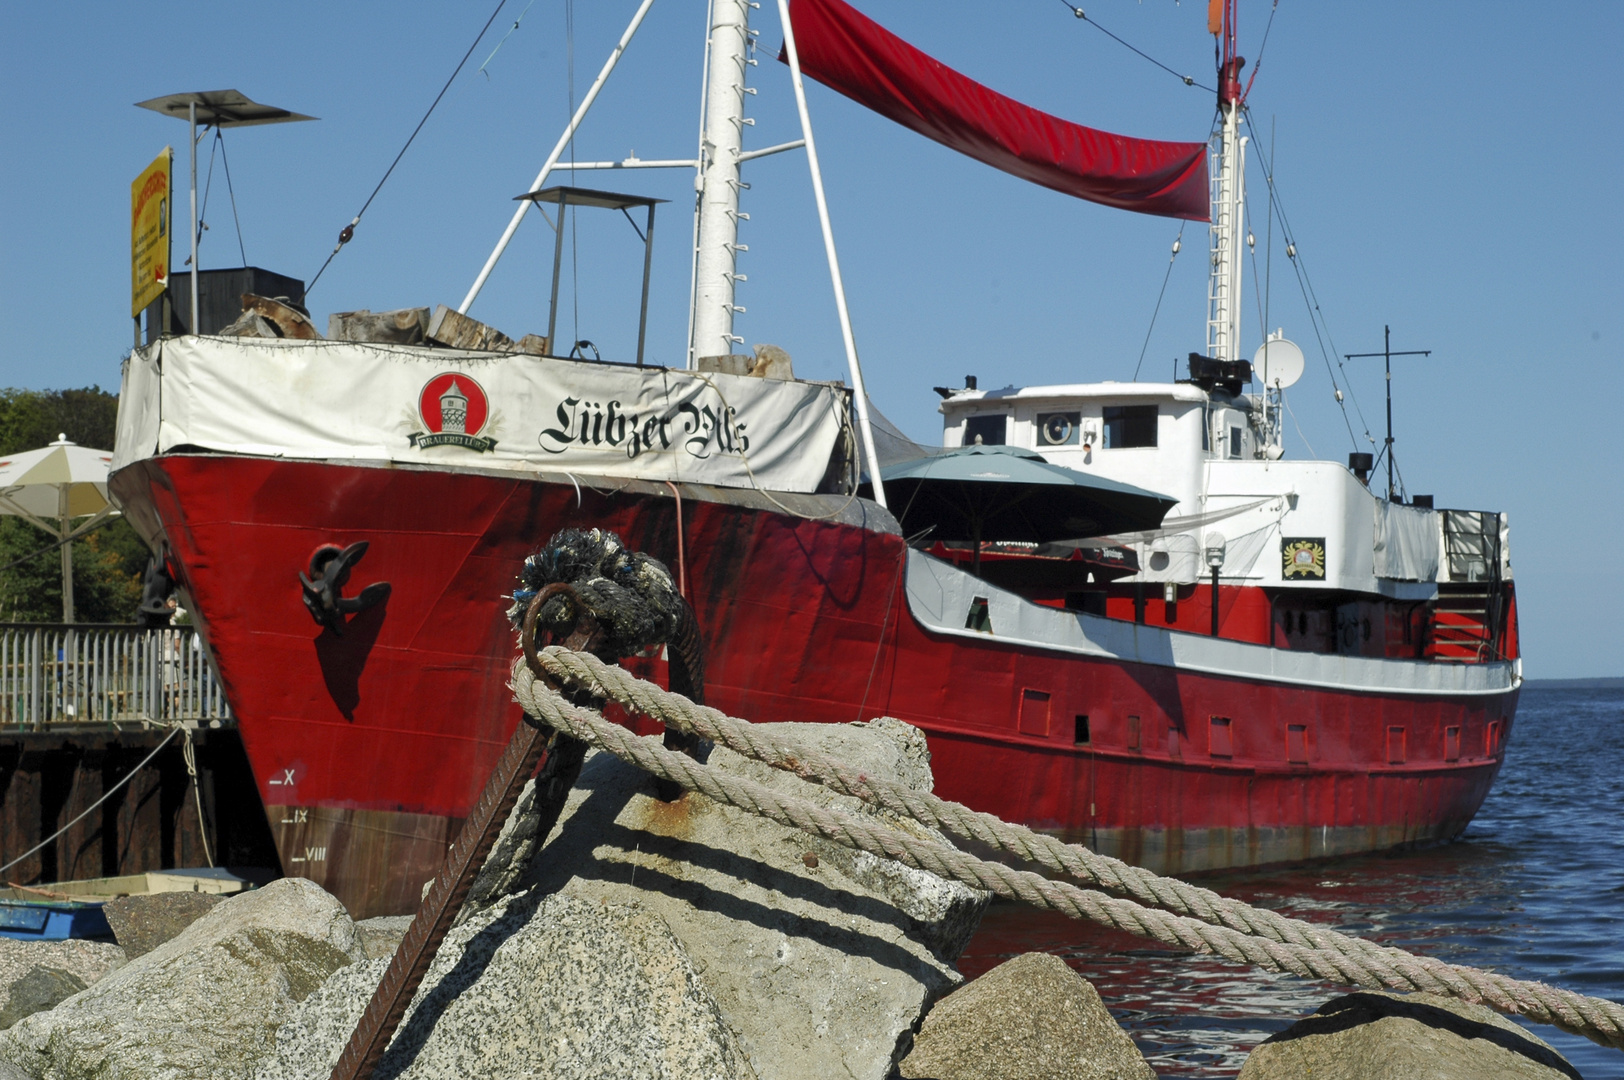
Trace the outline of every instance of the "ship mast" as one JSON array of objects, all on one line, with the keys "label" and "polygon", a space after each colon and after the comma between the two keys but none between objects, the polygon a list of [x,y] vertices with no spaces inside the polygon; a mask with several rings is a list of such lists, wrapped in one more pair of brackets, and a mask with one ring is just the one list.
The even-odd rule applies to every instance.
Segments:
[{"label": "ship mast", "polygon": [[1241,360],[1240,342],[1242,273],[1238,239],[1244,235],[1244,155],[1246,141],[1240,134],[1240,118],[1244,97],[1239,74],[1245,61],[1236,54],[1235,0],[1211,0],[1209,7],[1209,32],[1219,37],[1219,73],[1218,106],[1221,120],[1216,149],[1211,155],[1211,198],[1209,304],[1207,355],[1225,362]]},{"label": "ship mast", "polygon": [[749,0],[712,0],[708,40],[704,123],[696,180],[698,196],[689,366],[697,366],[698,357],[729,354],[744,339],[733,333],[733,314],[745,310],[735,304],[735,285],[744,278],[736,272],[737,252],[748,249],[738,243],[738,221],[749,216],[739,211],[743,130],[754,122],[744,116],[747,70],[757,62],[748,55],[753,32],[748,29]]}]

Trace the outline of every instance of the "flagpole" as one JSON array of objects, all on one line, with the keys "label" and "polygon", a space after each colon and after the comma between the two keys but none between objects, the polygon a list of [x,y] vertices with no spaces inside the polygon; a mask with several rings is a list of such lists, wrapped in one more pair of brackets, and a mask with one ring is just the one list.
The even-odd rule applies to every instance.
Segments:
[{"label": "flagpole", "polygon": [[190,167],[190,212],[191,218],[190,241],[191,268],[190,281],[190,322],[188,328],[189,334],[196,335],[200,333],[199,320],[199,241],[197,183],[197,103],[195,99],[188,103]]}]

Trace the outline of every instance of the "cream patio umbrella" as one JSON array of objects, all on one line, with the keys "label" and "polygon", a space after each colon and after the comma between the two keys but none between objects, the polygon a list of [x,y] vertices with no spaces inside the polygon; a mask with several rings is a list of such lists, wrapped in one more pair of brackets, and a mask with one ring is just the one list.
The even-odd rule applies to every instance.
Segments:
[{"label": "cream patio umbrella", "polygon": [[61,542],[63,621],[74,623],[71,541],[100,525],[118,512],[109,501],[107,484],[112,452],[80,447],[59,434],[58,440],[41,449],[0,458],[0,514],[19,516]]}]

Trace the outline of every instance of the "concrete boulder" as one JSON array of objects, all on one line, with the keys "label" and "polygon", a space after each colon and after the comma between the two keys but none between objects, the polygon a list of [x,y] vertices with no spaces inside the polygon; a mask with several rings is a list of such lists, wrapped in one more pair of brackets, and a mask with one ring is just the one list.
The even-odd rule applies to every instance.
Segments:
[{"label": "concrete boulder", "polygon": [[102,908],[117,942],[125,951],[126,957],[133,960],[172,939],[223,900],[223,895],[174,891],[123,897],[108,901]]},{"label": "concrete boulder", "polygon": [[356,928],[358,938],[368,959],[391,959],[412,923],[413,916],[381,916],[357,921]]},{"label": "concrete boulder", "polygon": [[173,938],[49,1011],[34,1013],[0,1035],[0,1058],[43,1080],[111,1080],[156,1077],[178,1080],[248,1077],[256,1060],[271,1049],[276,1031],[292,1006],[322,985],[332,972],[364,957],[350,919],[340,903],[312,882],[292,877],[226,900]]},{"label": "concrete boulder", "polygon": [[30,942],[0,937],[0,1028],[8,1027],[23,1017],[50,1007],[59,1002],[43,1003],[72,982],[50,974],[40,977],[39,969],[58,972],[79,983],[79,990],[96,982],[126,962],[124,950],[115,944],[78,939]]},{"label": "concrete boulder", "polygon": [[[542,847],[531,788],[522,796],[380,1066],[380,1074],[407,1080],[444,1076],[695,1077],[734,1080],[889,1075],[928,1003],[962,981],[950,964],[978,923],[986,895],[826,843],[694,795],[669,804],[654,798],[652,779],[605,754],[590,755],[555,829]],[[327,1076],[387,967],[387,956],[407,920],[371,920],[359,927],[371,960],[342,968],[288,1014],[255,1080],[318,1080]],[[932,781],[922,734],[898,721],[860,725],[782,725],[782,737],[840,758],[859,771],[928,789]],[[863,812],[858,803],[718,749],[710,764],[818,803]]]},{"label": "concrete boulder", "polygon": [[36,966],[9,987],[4,1007],[0,1009],[0,1029],[9,1028],[24,1017],[50,1009],[86,988],[86,982],[74,973],[58,968],[42,964]]},{"label": "concrete boulder", "polygon": [[[557,826],[533,859],[517,844],[512,856],[523,864],[517,887],[613,904],[640,903],[664,919],[697,970],[761,1080],[839,1076],[883,1078],[908,1048],[914,1027],[930,1003],[963,982],[952,964],[985,910],[985,894],[846,849],[692,794],[669,804],[655,799],[651,778],[604,753],[590,756]],[[898,721],[856,725],[760,725],[764,731],[838,757],[860,771],[929,789],[931,779],[921,733]],[[717,748],[708,763],[794,796],[863,813],[857,801]]]},{"label": "concrete boulder", "polygon": [[[654,1080],[753,1080],[742,1051],[688,958],[662,919],[637,904],[604,904],[571,896],[530,893],[505,898],[452,929],[376,1072],[398,1080],[437,1080],[442,1077],[644,1078]],[[255,1080],[326,1080],[389,963],[378,958],[344,968],[293,1010],[278,1033],[275,1050],[261,1065]]]},{"label": "concrete boulder", "polygon": [[1517,1024],[1483,1006],[1425,993],[1402,994],[1362,991],[1337,998],[1255,1048],[1239,1074],[1239,1080],[1284,1080],[1310,1076],[1318,1080],[1403,1080],[1424,1075],[1429,1080],[1557,1080],[1580,1077],[1576,1069],[1552,1047]]},{"label": "concrete boulder", "polygon": [[1003,963],[937,1003],[925,1019],[910,1054],[901,1062],[900,1076],[915,1080],[1154,1080],[1155,1073],[1106,1008],[1095,988],[1057,957],[1044,953],[1029,953]]}]

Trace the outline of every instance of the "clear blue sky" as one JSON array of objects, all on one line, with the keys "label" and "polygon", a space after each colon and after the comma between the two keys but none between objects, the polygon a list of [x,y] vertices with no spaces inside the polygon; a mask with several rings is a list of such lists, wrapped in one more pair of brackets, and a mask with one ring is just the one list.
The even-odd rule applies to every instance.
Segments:
[{"label": "clear blue sky", "polygon": [[[1624,116],[1617,45],[1624,36],[1624,7],[1615,4],[1407,3],[1331,4],[1281,0],[1250,104],[1261,132],[1275,131],[1278,186],[1339,352],[1373,351],[1390,322],[1396,348],[1435,350],[1395,372],[1398,458],[1411,492],[1434,492],[1440,505],[1509,511],[1529,676],[1624,675],[1624,482],[1619,475],[1624,319],[1620,185]],[[8,333],[0,341],[0,385],[46,388],[118,383],[118,360],[128,345],[128,183],[166,143],[184,155],[185,126],[130,105],[167,92],[227,87],[322,120],[226,133],[248,262],[309,280],[495,5],[483,1],[433,4],[16,4],[3,39],[7,165],[0,175]],[[918,440],[940,439],[932,387],[975,372],[984,386],[1132,377],[1179,224],[1083,204],[967,162],[812,84],[810,98],[860,346],[875,402]],[[564,0],[512,0],[309,302],[320,326],[332,310],[458,303],[569,114],[569,53]],[[1072,120],[1134,135],[1196,141],[1208,132],[1213,100],[1138,58],[1052,0],[861,0],[860,8],[944,61],[1000,90]],[[803,156],[791,153],[749,165],[740,334],[787,347],[803,377],[842,378],[844,367]],[[703,0],[660,0],[576,142],[580,159],[691,156],[697,127]],[[622,219],[582,216],[578,259],[567,256],[562,330],[628,357],[633,341],[640,245]],[[581,174],[582,182],[669,198],[657,233],[650,353],[655,362],[680,363],[686,326],[690,173]],[[1288,454],[1343,458],[1352,446],[1277,234],[1269,317],[1308,352],[1309,372],[1289,398],[1302,432],[1288,428]],[[1198,0],[1099,0],[1088,16],[1173,67],[1210,82],[1211,46]],[[532,219],[471,313],[514,335],[544,329],[549,247]],[[1204,229],[1187,228],[1143,373],[1157,379],[1204,340]],[[747,146],[766,146],[798,135],[773,2],[756,15],[764,46]],[[636,3],[596,0],[575,11],[574,93],[583,94]],[[201,261],[206,268],[239,264],[236,236],[218,162]],[[1353,426],[1381,435],[1380,364],[1355,361]],[[1269,7],[1242,1],[1242,53],[1253,60]],[[1246,352],[1258,341],[1249,277]],[[526,10],[482,75],[474,70]],[[1261,172],[1252,169],[1253,206],[1261,209]],[[1267,230],[1256,218],[1260,269]]]}]

